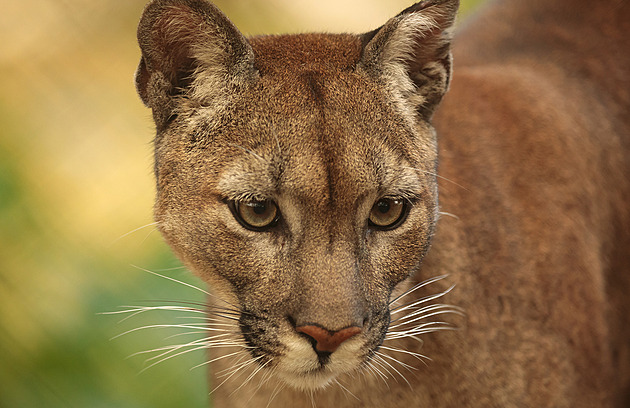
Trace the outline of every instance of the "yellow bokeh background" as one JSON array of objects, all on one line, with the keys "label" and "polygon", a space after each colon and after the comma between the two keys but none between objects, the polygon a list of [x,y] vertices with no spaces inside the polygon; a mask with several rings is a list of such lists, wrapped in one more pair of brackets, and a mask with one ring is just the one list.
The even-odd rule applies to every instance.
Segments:
[{"label": "yellow bokeh background", "polygon": [[[134,94],[133,75],[140,54],[134,34],[145,0],[23,0],[4,2],[0,16],[0,407],[205,407],[209,400],[204,368],[188,370],[203,361],[203,351],[182,356],[144,371],[144,358],[133,353],[160,346],[167,335],[149,330],[113,338],[131,328],[167,320],[169,315],[141,316],[121,322],[121,317],[104,314],[125,305],[164,300],[204,301],[201,292],[145,272],[147,268],[199,286],[204,285],[180,267],[150,223],[154,190],[152,176],[152,148],[153,126],[150,113]],[[215,3],[247,34],[319,31],[365,32],[377,27],[412,3],[407,0],[317,0],[222,0]],[[471,0],[464,3],[466,11],[477,2]]]}]

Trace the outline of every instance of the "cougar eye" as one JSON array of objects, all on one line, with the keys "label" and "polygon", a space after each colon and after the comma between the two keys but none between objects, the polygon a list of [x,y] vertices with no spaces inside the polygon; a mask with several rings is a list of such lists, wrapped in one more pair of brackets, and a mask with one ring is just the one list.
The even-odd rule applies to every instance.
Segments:
[{"label": "cougar eye", "polygon": [[267,200],[263,201],[233,201],[229,203],[234,216],[241,225],[250,230],[259,231],[275,226],[279,219],[279,211],[277,206],[272,200]]},{"label": "cougar eye", "polygon": [[398,227],[405,219],[408,211],[406,202],[401,199],[389,198],[380,198],[373,206],[370,212],[368,221],[369,225],[381,230],[390,230]]}]

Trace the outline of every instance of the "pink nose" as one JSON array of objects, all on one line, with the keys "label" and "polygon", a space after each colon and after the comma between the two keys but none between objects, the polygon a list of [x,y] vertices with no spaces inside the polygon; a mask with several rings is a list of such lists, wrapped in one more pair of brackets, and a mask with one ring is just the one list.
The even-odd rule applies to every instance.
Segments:
[{"label": "pink nose", "polygon": [[315,340],[315,350],[321,352],[333,352],[345,341],[358,334],[363,330],[360,327],[354,326],[346,328],[333,332],[317,326],[311,325],[304,326],[297,326],[295,330],[306,335]]}]

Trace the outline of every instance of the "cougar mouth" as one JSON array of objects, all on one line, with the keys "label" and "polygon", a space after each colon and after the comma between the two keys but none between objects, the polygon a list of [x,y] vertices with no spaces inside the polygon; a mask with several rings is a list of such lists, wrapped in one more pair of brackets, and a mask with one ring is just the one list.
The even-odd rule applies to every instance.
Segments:
[{"label": "cougar mouth", "polygon": [[348,342],[334,352],[322,356],[315,352],[310,343],[304,339],[293,339],[287,343],[287,350],[279,359],[275,367],[278,375],[284,382],[298,389],[311,390],[325,387],[341,375],[355,371],[365,363],[364,357],[366,353],[362,351],[365,346],[365,339],[358,338]]},{"label": "cougar mouth", "polygon": [[329,385],[342,375],[358,371],[364,371],[386,381],[389,376],[403,376],[396,367],[413,368],[398,357],[405,355],[421,361],[429,360],[425,355],[400,348],[390,342],[398,339],[409,338],[422,343],[421,336],[431,332],[457,329],[454,324],[443,321],[436,321],[435,317],[450,314],[463,316],[463,311],[455,306],[436,302],[452,290],[454,286],[405,302],[407,296],[446,278],[446,276],[438,276],[415,284],[398,296],[393,299],[381,310],[371,313],[371,317],[359,332],[340,342],[334,350],[326,350],[327,346],[317,348],[317,336],[312,329],[299,329],[290,319],[268,315],[260,315],[250,312],[242,312],[239,321],[240,330],[247,351],[261,369],[266,368],[281,380],[294,388],[309,391],[323,388]]},{"label": "cougar mouth", "polygon": [[269,368],[284,382],[297,389],[312,390],[325,387],[341,375],[359,370],[375,355],[385,336],[389,321],[389,314],[387,310],[380,318],[372,321],[361,330],[351,330],[352,333],[345,335],[346,339],[331,347],[327,345],[318,348],[316,335],[306,329],[303,333],[287,320],[276,322],[270,317],[257,316],[250,312],[242,314],[239,323],[242,335],[249,352],[253,358],[258,360],[259,365]]}]

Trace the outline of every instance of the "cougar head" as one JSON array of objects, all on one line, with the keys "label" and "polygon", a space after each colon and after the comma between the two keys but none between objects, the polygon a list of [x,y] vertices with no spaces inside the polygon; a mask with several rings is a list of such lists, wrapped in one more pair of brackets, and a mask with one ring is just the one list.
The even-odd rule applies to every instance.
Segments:
[{"label": "cougar head", "polygon": [[458,7],[457,0],[427,0],[413,5],[376,30],[363,35],[335,35],[313,34],[246,38],[213,4],[202,0],[155,0],[146,7],[138,32],[142,55],[135,82],[142,101],[152,109],[157,131],[155,142],[155,171],[157,182],[156,219],[163,236],[183,262],[237,310],[239,335],[250,354],[296,388],[311,389],[324,386],[340,374],[360,368],[370,360],[383,341],[390,322],[390,298],[395,287],[418,269],[431,241],[437,216],[436,138],[429,119],[449,85],[451,66],[449,30]]}]

